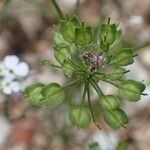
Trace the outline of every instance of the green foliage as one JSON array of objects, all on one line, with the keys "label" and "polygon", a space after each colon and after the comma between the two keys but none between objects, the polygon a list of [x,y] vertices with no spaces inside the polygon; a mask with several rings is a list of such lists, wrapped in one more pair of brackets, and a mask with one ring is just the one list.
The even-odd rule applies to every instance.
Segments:
[{"label": "green foliage", "polygon": [[117,109],[120,105],[119,99],[115,96],[113,95],[105,95],[107,96],[102,96],[99,101],[102,107],[108,110],[112,110]]},{"label": "green foliage", "polygon": [[56,59],[59,63],[63,64],[64,60],[71,57],[70,55],[70,51],[69,46],[68,46],[65,44],[61,44],[57,45],[54,49],[54,54]]},{"label": "green foliage", "polygon": [[75,35],[76,43],[79,45],[84,46],[91,43],[93,39],[93,37],[92,28],[90,26],[84,27],[84,24],[82,27],[78,28],[75,29]]},{"label": "green foliage", "polygon": [[35,83],[35,84],[28,86],[25,90],[27,101],[32,105],[39,106],[43,105],[43,102],[44,98],[41,93],[41,91],[45,85],[41,83]]},{"label": "green foliage", "polygon": [[145,90],[145,85],[143,83],[132,80],[126,80],[124,81],[123,81],[119,87],[119,92],[121,96],[125,98],[125,99],[129,101],[134,101],[132,102],[140,100],[142,92]]},{"label": "green foliage", "polygon": [[134,52],[133,48],[125,48],[121,50],[119,51],[121,52],[117,53],[116,58],[117,63],[121,66],[125,66],[133,63],[134,61],[134,53],[132,52]]},{"label": "green foliage", "polygon": [[95,143],[90,144],[89,146],[89,150],[100,150],[100,148],[98,144],[98,143],[95,142]]},{"label": "green foliage", "polygon": [[77,127],[85,128],[89,126],[87,125],[89,125],[91,120],[90,116],[87,111],[86,108],[82,107],[72,107],[69,111],[69,118],[72,123],[73,124],[79,126]]},{"label": "green foliage", "polygon": [[117,110],[109,111],[105,111],[104,115],[104,119],[107,124],[112,128],[115,130],[120,128],[121,127],[125,127],[123,126],[129,122],[129,121],[128,117],[124,111],[120,109],[115,109]]},{"label": "green foliage", "polygon": [[106,95],[101,88],[98,83],[101,83],[101,81],[111,84],[118,88],[119,95],[126,100],[134,102],[140,100],[141,96],[146,86],[143,83],[136,81],[130,79],[126,80],[124,74],[130,71],[128,69],[127,71],[122,67],[132,64],[136,55],[133,48],[122,48],[112,51],[112,47],[117,46],[120,40],[121,36],[121,30],[118,30],[118,25],[111,23],[109,18],[107,23],[102,24],[102,25],[97,33],[100,33],[98,39],[96,39],[96,35],[91,31],[94,31],[93,27],[79,21],[79,20],[76,16],[72,16],[66,15],[66,17],[62,17],[58,26],[58,29],[54,35],[55,44],[54,51],[54,55],[59,65],[53,63],[49,60],[42,60],[41,63],[45,66],[54,67],[60,70],[70,79],[68,85],[61,86],[56,83],[51,83],[46,85],[39,83],[30,86],[26,88],[25,92],[27,99],[27,101],[33,105],[40,106],[55,106],[63,102],[65,98],[65,91],[76,85],[84,87],[83,97],[79,106],[74,107],[70,107],[69,114],[69,119],[71,123],[78,126],[78,127],[85,128],[89,125],[92,117],[93,122],[99,129],[99,120],[93,111],[93,107],[91,99],[91,91],[90,93],[91,86],[97,93],[98,97],[99,105],[97,105],[101,111],[103,117],[106,123],[113,129],[118,129],[125,126],[129,121],[127,114],[121,109],[119,99],[116,95]]},{"label": "green foliage", "polygon": [[61,86],[59,84],[55,83],[51,83],[49,84],[42,89],[41,94],[43,95],[44,99],[44,105],[47,106],[54,106],[59,104],[64,100],[65,96],[65,95],[64,91],[63,91]]},{"label": "green foliage", "polygon": [[122,141],[118,143],[120,144],[117,145],[117,150],[128,150],[128,143],[126,141]]}]

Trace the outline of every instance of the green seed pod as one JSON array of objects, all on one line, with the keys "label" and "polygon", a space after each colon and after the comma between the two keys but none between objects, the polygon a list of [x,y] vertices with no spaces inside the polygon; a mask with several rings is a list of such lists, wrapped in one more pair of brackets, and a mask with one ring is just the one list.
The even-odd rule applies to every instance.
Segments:
[{"label": "green seed pod", "polygon": [[105,111],[104,115],[104,119],[107,124],[113,129],[116,130],[124,126],[125,123],[126,125],[129,121],[128,117],[124,111],[120,109],[115,109],[117,110],[109,111]]},{"label": "green seed pod", "polygon": [[118,54],[117,52],[116,58],[115,58],[117,63],[121,66],[125,66],[133,63],[134,62],[134,58],[133,53],[134,49],[132,48],[126,48],[122,49]]},{"label": "green seed pod", "polygon": [[75,35],[76,43],[79,45],[84,46],[91,43],[93,40],[93,35],[92,30],[90,26],[85,27],[77,28],[75,30]]},{"label": "green seed pod", "polygon": [[69,46],[68,46],[65,44],[61,44],[57,45],[54,49],[54,54],[57,61],[61,64],[63,64],[64,60],[71,57],[70,50]]},{"label": "green seed pod", "polygon": [[116,69],[113,73],[108,76],[109,79],[113,81],[114,80],[120,79],[123,75],[125,71],[125,69],[121,68],[117,68],[119,69]]},{"label": "green seed pod", "polygon": [[64,61],[63,66],[63,71],[66,76],[70,78],[72,77],[74,70],[74,66],[73,68],[72,64],[68,63],[70,62]]},{"label": "green seed pod", "polygon": [[25,89],[25,94],[27,98],[27,101],[32,105],[38,106],[42,106],[44,101],[44,97],[42,96],[41,91],[44,87],[45,85],[41,83],[36,83],[34,84],[33,84],[29,86]]},{"label": "green seed pod", "polygon": [[124,96],[125,100],[131,101],[135,102],[140,100],[142,92],[144,91],[146,87],[145,86],[143,83],[132,80],[127,80],[123,81],[119,87],[119,93],[123,98]]},{"label": "green seed pod", "polygon": [[102,96],[99,101],[102,107],[108,110],[112,110],[117,109],[120,105],[119,99],[115,96],[113,95],[105,95],[107,96]]},{"label": "green seed pod", "polygon": [[105,52],[107,52],[109,49],[109,44],[105,42],[102,40],[101,39],[100,48]]},{"label": "green seed pod", "polygon": [[62,88],[59,84],[55,83],[50,83],[50,84],[43,88],[41,92],[44,98],[45,98],[44,105],[47,106],[54,106],[60,104],[62,101],[63,103],[64,97],[65,99],[65,94]]},{"label": "green seed pod", "polygon": [[55,32],[54,35],[54,40],[57,45],[58,45],[63,43],[67,45],[70,44],[66,41],[64,39],[61,33],[59,32]]},{"label": "green seed pod", "polygon": [[70,43],[74,42],[75,34],[75,28],[80,26],[80,23],[77,17],[75,15],[72,19],[68,18],[67,20],[62,20],[60,24],[60,28],[59,31],[62,35],[65,40]]},{"label": "green seed pod", "polygon": [[74,107],[70,109],[69,112],[69,120],[70,120],[72,124],[77,125],[79,127],[84,128],[88,127],[89,123],[90,125],[91,118],[86,109],[87,108],[81,107]]},{"label": "green seed pod", "polygon": [[101,27],[100,38],[102,42],[103,40],[103,42],[108,44],[110,46],[115,42],[117,33],[117,28],[116,24],[108,24],[110,25],[106,24],[103,24]]}]

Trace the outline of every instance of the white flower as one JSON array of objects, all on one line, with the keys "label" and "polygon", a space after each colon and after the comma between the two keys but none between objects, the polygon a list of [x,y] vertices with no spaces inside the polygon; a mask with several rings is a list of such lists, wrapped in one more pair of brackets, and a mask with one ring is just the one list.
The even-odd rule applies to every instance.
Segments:
[{"label": "white flower", "polygon": [[3,77],[1,78],[5,77],[11,79],[9,80],[14,80],[15,79],[15,75],[10,72],[9,71],[4,65],[1,61],[0,66],[0,77]]},{"label": "white flower", "polygon": [[19,58],[17,56],[13,55],[9,55],[8,57],[7,55],[4,59],[3,63],[4,65],[9,71],[10,72],[17,76],[22,77],[26,77],[29,73],[29,69],[28,65],[24,62],[19,62]]},{"label": "white flower", "polygon": [[20,91],[20,87],[18,82],[17,81],[13,81],[8,78],[4,78],[1,82],[1,88],[3,92],[4,93],[8,95],[12,94],[12,92],[19,92]]}]

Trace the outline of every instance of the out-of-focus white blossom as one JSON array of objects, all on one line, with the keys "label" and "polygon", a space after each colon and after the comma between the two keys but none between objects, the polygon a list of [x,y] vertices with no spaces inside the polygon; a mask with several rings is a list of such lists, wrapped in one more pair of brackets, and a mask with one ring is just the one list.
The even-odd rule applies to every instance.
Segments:
[{"label": "out-of-focus white blossom", "polygon": [[99,144],[100,150],[116,150],[116,147],[119,140],[118,137],[117,133],[109,131],[108,132],[106,131],[100,131],[102,132],[98,132],[94,134],[92,138],[92,142],[95,142]]},{"label": "out-of-focus white blossom", "polygon": [[29,67],[27,63],[23,62],[21,62],[17,56],[13,55],[9,55],[5,57],[3,61],[0,62],[0,88],[2,92],[3,90],[3,93],[9,95],[16,92],[19,92],[21,89],[20,81],[29,74]]},{"label": "out-of-focus white blossom", "polygon": [[16,75],[17,76],[22,77],[26,77],[29,73],[29,69],[28,65],[24,62],[19,62],[19,58],[18,57],[14,55],[9,55],[11,56],[7,56],[5,57],[3,62],[5,67],[12,73]]},{"label": "out-of-focus white blossom", "polygon": [[19,92],[20,90],[20,86],[18,82],[17,81],[13,81],[7,78],[4,78],[1,82],[1,88],[3,92],[4,93],[8,95],[9,95],[13,92]]},{"label": "out-of-focus white blossom", "polygon": [[128,22],[130,26],[141,25],[143,23],[143,19],[142,16],[138,16],[134,15],[136,16],[132,16],[129,18],[129,22]]}]

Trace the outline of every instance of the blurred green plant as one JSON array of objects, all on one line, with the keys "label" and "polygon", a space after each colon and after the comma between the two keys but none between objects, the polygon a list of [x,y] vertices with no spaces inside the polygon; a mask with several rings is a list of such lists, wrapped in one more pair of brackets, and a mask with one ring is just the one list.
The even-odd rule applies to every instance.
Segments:
[{"label": "blurred green plant", "polygon": [[[121,37],[121,31],[116,24],[110,22],[110,17],[107,22],[101,25],[98,36],[93,35],[93,27],[87,25],[79,20],[77,16],[69,16],[68,14],[64,16],[56,2],[53,0],[56,9],[61,19],[59,24],[58,29],[54,35],[54,38],[56,45],[54,48],[54,55],[59,64],[58,65],[53,63],[49,60],[42,60],[41,63],[45,66],[49,67],[53,67],[61,70],[71,80],[67,85],[62,86],[57,83],[52,83],[48,84],[38,83],[31,85],[25,89],[25,94],[27,101],[33,105],[42,107],[43,106],[55,106],[63,102],[65,98],[65,91],[69,89],[74,86],[80,85],[84,88],[83,92],[83,96],[81,99],[81,104],[74,106],[70,106],[68,115],[71,123],[79,127],[84,128],[88,127],[92,119],[95,125],[100,129],[99,123],[95,116],[93,112],[91,97],[91,86],[97,92],[100,109],[102,109],[103,114],[102,114],[105,121],[110,127],[116,130],[122,127],[126,128],[125,126],[129,121],[127,114],[120,108],[120,104],[119,97],[114,95],[106,95],[98,84],[102,81],[113,85],[118,88],[120,96],[124,99],[132,102],[139,101],[142,95],[146,95],[143,93],[145,86],[143,83],[136,81],[130,79],[126,80],[123,75],[130,71],[129,70],[125,70],[124,67],[133,63],[135,55],[136,56],[134,48],[125,48],[115,51],[116,52],[110,50],[118,44]],[[88,107],[85,106],[86,98],[88,103]]]}]

